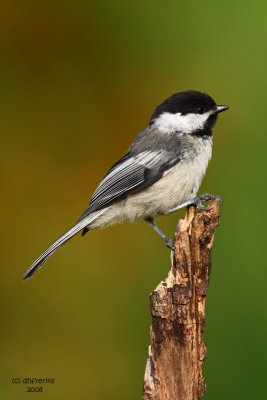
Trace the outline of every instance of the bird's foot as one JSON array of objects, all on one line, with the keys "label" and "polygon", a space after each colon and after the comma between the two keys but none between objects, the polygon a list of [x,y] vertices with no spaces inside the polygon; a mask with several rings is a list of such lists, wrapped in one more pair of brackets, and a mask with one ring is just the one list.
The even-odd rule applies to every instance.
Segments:
[{"label": "bird's foot", "polygon": [[149,223],[153,228],[163,239],[167,247],[173,250],[174,250],[174,241],[168,238],[160,229],[155,223],[153,219],[154,218],[149,217],[144,220]]},{"label": "bird's foot", "polygon": [[174,250],[174,241],[171,239],[167,237],[166,236],[164,240],[166,244],[166,245],[169,249]]},{"label": "bird's foot", "polygon": [[223,204],[223,202],[220,196],[215,195],[207,193],[205,193],[203,194],[198,196],[193,199],[191,204],[196,206],[196,208],[200,210],[207,211],[211,210],[211,208],[207,208],[201,203],[204,201],[214,200],[217,199],[219,200],[221,205]]}]

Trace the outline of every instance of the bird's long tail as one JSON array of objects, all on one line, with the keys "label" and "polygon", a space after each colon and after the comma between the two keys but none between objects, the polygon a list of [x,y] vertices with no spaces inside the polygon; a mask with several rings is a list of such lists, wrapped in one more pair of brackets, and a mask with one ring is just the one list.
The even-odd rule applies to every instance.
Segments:
[{"label": "bird's long tail", "polygon": [[48,259],[56,250],[80,231],[94,221],[98,216],[102,214],[104,210],[99,211],[91,214],[84,218],[80,220],[70,229],[59,238],[51,245],[49,246],[41,256],[34,261],[34,262],[23,275],[23,280],[26,280],[30,278]]}]

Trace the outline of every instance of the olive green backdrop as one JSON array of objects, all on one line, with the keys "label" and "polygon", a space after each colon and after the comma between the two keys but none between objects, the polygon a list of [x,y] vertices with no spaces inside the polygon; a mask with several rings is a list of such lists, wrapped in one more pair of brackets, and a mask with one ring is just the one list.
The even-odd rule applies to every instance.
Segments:
[{"label": "olive green backdrop", "polygon": [[[0,18],[0,63],[1,195],[2,244],[1,257],[1,371],[0,394],[2,399],[55,399],[132,400],[141,398],[143,377],[149,341],[149,294],[167,274],[170,264],[169,252],[151,228],[143,222],[132,225],[127,224],[89,233],[83,239],[79,235],[59,250],[31,280],[22,283],[21,276],[34,259],[55,239],[73,224],[87,206],[90,196],[111,165],[124,153],[138,132],[145,127],[156,105],[175,92],[188,89],[206,91],[220,104],[229,104],[230,110],[220,116],[215,130],[213,157],[200,191],[220,194],[225,202],[221,210],[221,226],[217,228],[213,254],[213,267],[208,295],[205,339],[209,350],[203,371],[207,382],[206,400],[243,399],[261,400],[265,397],[266,361],[264,357],[266,319],[264,299],[267,274],[264,254],[266,183],[264,172],[266,136],[266,1],[181,1],[177,0],[103,1],[57,1],[12,1],[3,3]],[[44,385],[44,394],[25,393],[27,385],[11,384],[14,377],[55,377],[55,383]],[[160,226],[172,237],[178,218],[184,215],[183,211],[158,220]]]}]

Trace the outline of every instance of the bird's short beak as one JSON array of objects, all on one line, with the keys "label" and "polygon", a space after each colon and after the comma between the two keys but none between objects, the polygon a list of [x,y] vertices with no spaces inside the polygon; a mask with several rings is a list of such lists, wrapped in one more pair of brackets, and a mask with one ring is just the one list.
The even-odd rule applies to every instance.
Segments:
[{"label": "bird's short beak", "polygon": [[214,115],[215,113],[219,113],[224,111],[230,108],[228,107],[230,106],[224,105],[216,105],[216,107],[214,111]]}]

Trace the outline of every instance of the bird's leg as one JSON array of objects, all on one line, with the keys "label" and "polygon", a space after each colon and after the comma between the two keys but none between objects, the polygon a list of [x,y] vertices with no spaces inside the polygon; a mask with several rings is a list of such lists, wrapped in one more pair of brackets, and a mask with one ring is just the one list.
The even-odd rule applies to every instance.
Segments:
[{"label": "bird's leg", "polygon": [[197,209],[202,210],[210,210],[209,208],[205,208],[203,204],[202,205],[202,201],[206,201],[210,200],[219,199],[220,203],[223,204],[222,199],[218,196],[207,193],[205,193],[183,203],[182,203],[175,207],[167,211],[164,215],[167,215],[177,210],[186,206],[193,205],[195,205]]},{"label": "bird's leg", "polygon": [[153,228],[163,239],[164,240],[167,247],[173,250],[174,248],[174,241],[168,238],[159,228],[155,223],[153,219],[149,217],[144,220],[149,223]]}]

